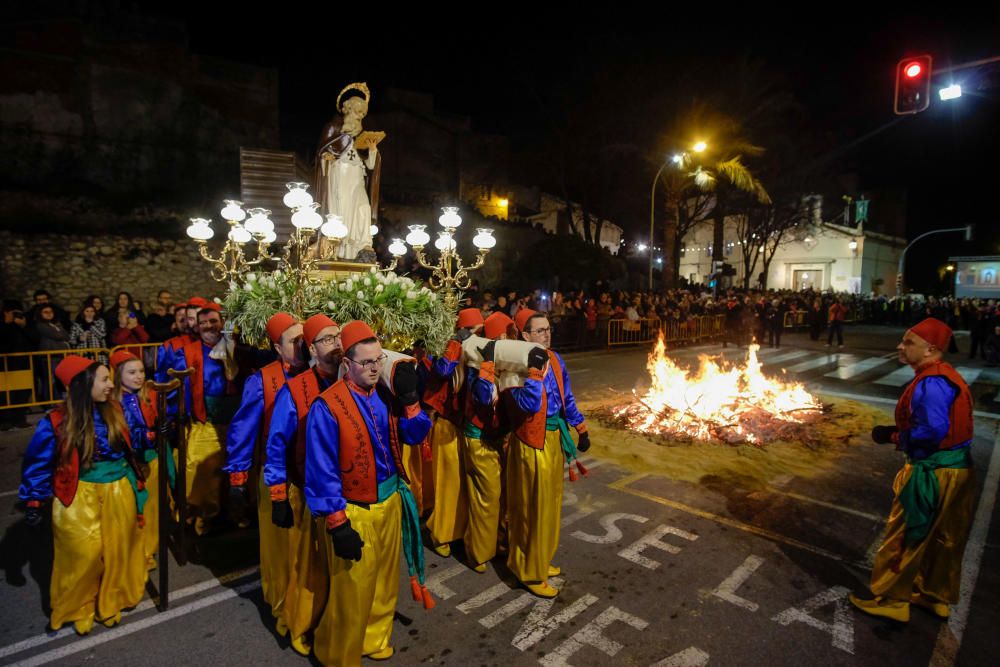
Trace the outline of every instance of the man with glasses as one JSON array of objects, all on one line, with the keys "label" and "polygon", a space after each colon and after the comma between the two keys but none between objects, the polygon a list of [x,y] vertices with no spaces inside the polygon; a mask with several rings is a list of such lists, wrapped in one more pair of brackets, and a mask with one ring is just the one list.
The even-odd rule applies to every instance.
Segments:
[{"label": "man with glasses", "polygon": [[245,383],[241,403],[230,425],[226,442],[226,465],[223,469],[228,475],[230,485],[229,500],[230,514],[242,526],[250,524],[246,514],[250,493],[247,486],[257,483],[257,508],[259,527],[260,565],[263,595],[277,618],[285,595],[288,543],[284,532],[273,528],[270,521],[272,511],[270,498],[264,485],[261,472],[263,447],[270,427],[278,393],[284,386],[288,377],[299,372],[303,366],[301,351],[303,327],[290,313],[278,312],[267,321],[266,332],[279,358],[249,376]]},{"label": "man with glasses", "polygon": [[[523,386],[511,389],[508,405],[513,433],[508,454],[506,482],[509,529],[508,568],[535,596],[554,598],[559,591],[547,583],[547,578],[560,574],[560,568],[552,564],[559,540],[564,464],[575,459],[577,450],[584,452],[589,449],[590,442],[584,418],[577,408],[564,362],[559,355],[550,349],[551,326],[545,314],[534,313],[523,321],[522,339],[539,345],[528,354],[528,376]],[[579,444],[574,443],[567,424],[578,432]]]},{"label": "man with glasses", "polygon": [[306,426],[305,498],[311,512],[324,522],[334,549],[329,558],[329,592],[326,607],[315,633],[314,653],[322,664],[359,665],[363,655],[377,660],[390,658],[394,652],[390,642],[398,591],[398,564],[401,547],[407,557],[414,594],[422,596],[427,609],[434,605],[423,583],[419,519],[401,462],[400,442],[417,446],[427,437],[431,426],[430,418],[420,409],[416,369],[412,363],[400,362],[390,372],[391,391],[380,381],[386,356],[375,334],[365,322],[353,321],[343,327],[341,334],[343,378],[324,391],[309,409]]},{"label": "man with glasses", "polygon": [[[291,647],[306,657],[312,649],[306,634],[315,627],[326,599],[327,572],[325,562],[317,557],[326,553],[325,536],[312,519],[303,497],[305,446],[305,423],[309,407],[318,395],[335,382],[342,357],[339,325],[324,314],[316,314],[307,319],[302,328],[302,340],[316,364],[291,378],[277,393],[266,441],[262,493],[267,496],[268,513],[260,516],[261,531],[275,534],[275,544],[281,544],[283,557],[275,560],[275,575],[281,577],[281,597],[277,606],[272,603],[272,610],[277,620],[277,632],[282,636],[290,632]],[[262,550],[262,581],[264,567]]]}]

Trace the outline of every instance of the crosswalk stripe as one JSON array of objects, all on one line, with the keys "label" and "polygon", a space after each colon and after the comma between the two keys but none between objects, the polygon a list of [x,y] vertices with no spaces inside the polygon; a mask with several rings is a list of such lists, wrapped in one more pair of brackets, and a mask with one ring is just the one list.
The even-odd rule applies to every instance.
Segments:
[{"label": "crosswalk stripe", "polygon": [[800,373],[831,364],[838,364],[843,360],[849,362],[859,358],[855,355],[851,354],[833,353],[835,354],[824,354],[817,358],[803,362],[788,368],[788,371],[794,373]]},{"label": "crosswalk stripe", "polygon": [[908,366],[903,366],[886,375],[881,377],[874,382],[877,384],[898,387],[903,385],[914,377],[913,370]]},{"label": "crosswalk stripe", "polygon": [[956,367],[955,369],[961,376],[965,380],[968,385],[972,385],[980,375],[984,369],[968,367]]},{"label": "crosswalk stripe", "polygon": [[763,364],[770,365],[807,356],[813,352],[809,350],[799,350],[781,354],[772,358],[764,359]]},{"label": "crosswalk stripe", "polygon": [[825,377],[831,377],[846,380],[866,372],[889,361],[889,360],[882,357],[871,357],[849,365],[840,367],[834,371],[825,374]]}]

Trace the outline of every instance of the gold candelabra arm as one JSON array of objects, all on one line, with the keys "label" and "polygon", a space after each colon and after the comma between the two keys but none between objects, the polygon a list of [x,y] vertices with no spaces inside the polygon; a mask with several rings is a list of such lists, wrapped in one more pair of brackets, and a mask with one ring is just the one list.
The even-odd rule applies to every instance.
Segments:
[{"label": "gold candelabra arm", "polygon": [[209,253],[206,240],[197,240],[198,248],[200,256],[210,264],[211,268],[210,273],[213,279],[219,282],[227,282],[233,272],[225,260],[230,253],[230,249],[231,241],[227,241],[219,258],[212,257]]},{"label": "gold candelabra arm", "polygon": [[424,268],[434,271],[439,270],[439,266],[435,264],[430,264],[425,256],[423,246],[414,246],[413,249],[419,265]]},{"label": "gold candelabra arm", "polygon": [[264,261],[273,261],[277,259],[269,254],[269,242],[258,240],[257,245],[257,258],[252,262],[256,265]]}]

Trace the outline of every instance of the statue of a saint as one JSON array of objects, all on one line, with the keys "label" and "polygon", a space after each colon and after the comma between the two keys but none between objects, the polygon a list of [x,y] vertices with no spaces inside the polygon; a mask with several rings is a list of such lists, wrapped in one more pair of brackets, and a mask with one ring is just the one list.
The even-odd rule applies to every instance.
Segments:
[{"label": "statue of a saint", "polygon": [[337,257],[348,260],[371,261],[374,256],[370,229],[377,221],[381,159],[376,145],[385,137],[385,132],[368,132],[362,130],[362,121],[368,112],[370,93],[366,83],[351,83],[339,93],[336,104],[339,113],[325,127],[321,135],[316,157],[318,199],[321,214],[333,213],[340,216],[348,231],[338,250]]}]

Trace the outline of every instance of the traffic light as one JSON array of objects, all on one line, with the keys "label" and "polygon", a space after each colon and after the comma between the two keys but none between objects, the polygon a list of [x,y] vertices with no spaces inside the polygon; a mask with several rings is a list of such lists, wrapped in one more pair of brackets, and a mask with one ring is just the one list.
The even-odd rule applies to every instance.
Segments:
[{"label": "traffic light", "polygon": [[720,273],[724,276],[736,276],[737,273],[735,268],[730,264],[726,263],[722,263]]},{"label": "traffic light", "polygon": [[894,110],[897,115],[915,114],[928,108],[930,98],[930,90],[932,71],[932,58],[929,54],[901,59],[897,65]]}]

